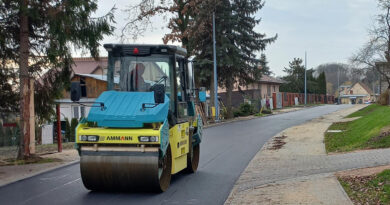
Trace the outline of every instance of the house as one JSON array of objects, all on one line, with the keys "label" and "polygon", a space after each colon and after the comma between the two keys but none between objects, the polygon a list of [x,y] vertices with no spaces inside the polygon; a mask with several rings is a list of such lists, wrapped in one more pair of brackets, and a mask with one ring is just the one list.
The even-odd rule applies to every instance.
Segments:
[{"label": "house", "polygon": [[[390,78],[390,68],[388,67],[386,62],[376,62],[375,65],[382,73],[386,75]],[[381,75],[380,76],[380,85],[379,87],[380,93],[384,93],[387,89],[389,86],[389,84],[385,78],[385,76]]]},{"label": "house", "polygon": [[90,57],[86,58],[81,57],[77,58],[73,58],[74,64],[72,67],[74,73],[79,74],[87,74],[106,75],[107,70],[108,58],[109,57],[100,57],[98,61],[97,61],[93,58]]},{"label": "house", "polygon": [[[72,67],[73,73],[71,80],[73,82],[80,82],[81,88],[81,100],[77,103],[70,101],[70,95],[69,91],[63,91],[63,98],[56,101],[60,103],[61,121],[65,121],[66,117],[69,121],[73,118],[80,119],[87,116],[91,107],[94,103],[97,97],[103,92],[107,90],[107,65],[108,57],[101,57],[98,62],[93,58],[73,58],[74,64]],[[115,81],[119,81],[119,79],[114,79]]]},{"label": "house", "polygon": [[371,102],[376,100],[376,97],[372,90],[366,85],[364,83],[358,82],[354,84],[349,86],[350,85],[343,85],[339,87],[341,88],[340,95],[341,103],[344,104],[362,104]]},{"label": "house", "polygon": [[[263,75],[260,80],[254,83],[250,84],[246,86],[240,86],[236,83],[233,88],[232,97],[232,107],[239,107],[241,103],[247,102],[251,102],[253,101],[260,102],[261,99],[268,99],[272,98],[272,93],[279,93],[280,85],[284,83],[284,81],[278,78],[270,76]],[[221,98],[226,105],[226,88],[218,88],[218,94]]]},{"label": "house", "polygon": [[[97,97],[103,92],[107,90],[107,78],[105,75],[89,74],[74,74],[71,80],[73,82],[80,82],[81,88],[81,100],[77,103],[70,101],[70,91],[64,91],[63,98],[57,101],[60,103],[61,121],[65,120],[65,118],[70,119],[74,118],[79,119],[87,116],[91,107],[91,106],[95,106],[94,103]],[[119,82],[119,79],[113,79],[118,82]]]}]

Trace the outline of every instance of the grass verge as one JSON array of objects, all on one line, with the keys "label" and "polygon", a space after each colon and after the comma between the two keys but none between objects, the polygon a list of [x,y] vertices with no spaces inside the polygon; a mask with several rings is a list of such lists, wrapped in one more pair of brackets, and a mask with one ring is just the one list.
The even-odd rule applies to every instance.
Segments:
[{"label": "grass verge", "polygon": [[348,195],[351,200],[356,204],[390,204],[390,170],[386,170],[376,175],[368,176],[338,177],[340,183]]},{"label": "grass verge", "polygon": [[[58,150],[58,145],[56,144],[48,144],[44,145],[37,145],[36,148],[37,153],[55,152]],[[69,142],[65,143],[62,143],[63,150],[64,149],[74,149],[74,142]]]},{"label": "grass verge", "polygon": [[2,163],[0,163],[0,166],[19,165],[32,164],[52,163],[53,162],[59,162],[63,161],[61,159],[53,158],[45,158],[37,156],[34,156],[27,159],[22,160],[12,159],[7,159],[2,161]]},{"label": "grass verge", "polygon": [[390,147],[390,107],[373,104],[348,116],[349,117],[362,117],[358,119],[350,122],[333,123],[328,130],[341,130],[344,132],[336,133],[331,133],[327,132],[325,135],[325,144],[327,152],[344,152],[362,149],[387,148]]},{"label": "grass verge", "polygon": [[[0,147],[0,160],[8,159],[13,158],[14,160],[17,156],[18,148],[17,146],[10,146],[8,147]],[[36,154],[38,155],[46,153],[50,153],[57,152],[58,148],[57,149],[57,144],[50,144],[46,145],[36,145]],[[63,149],[74,149],[74,142],[69,142],[67,143],[63,143]]]}]

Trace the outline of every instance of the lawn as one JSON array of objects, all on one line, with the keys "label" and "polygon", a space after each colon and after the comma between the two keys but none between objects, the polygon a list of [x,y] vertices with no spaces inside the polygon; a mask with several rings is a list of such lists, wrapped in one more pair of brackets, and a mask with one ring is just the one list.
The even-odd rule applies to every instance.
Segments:
[{"label": "lawn", "polygon": [[362,149],[385,148],[390,147],[390,107],[373,104],[348,116],[349,117],[362,117],[358,119],[350,122],[336,123],[330,126],[329,130],[343,130],[343,132],[337,133],[325,133],[325,144],[327,152],[344,152]]},{"label": "lawn", "polygon": [[[5,159],[10,159],[8,158],[14,159],[17,157],[18,147],[16,146],[11,146],[7,147],[0,147],[0,160]],[[36,145],[36,153],[38,154],[54,152],[57,152],[57,144],[49,144],[47,145]],[[74,142],[69,142],[67,143],[63,143],[63,149],[74,149]]]},{"label": "lawn", "polygon": [[340,184],[341,184],[351,200],[356,204],[390,204],[390,170],[386,170],[376,175],[356,177],[355,176],[351,177],[339,177]]}]

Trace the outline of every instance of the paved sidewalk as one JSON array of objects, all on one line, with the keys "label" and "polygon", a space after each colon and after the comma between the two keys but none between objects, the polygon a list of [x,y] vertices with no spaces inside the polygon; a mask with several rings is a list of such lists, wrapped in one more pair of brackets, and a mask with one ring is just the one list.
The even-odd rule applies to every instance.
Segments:
[{"label": "paved sidewalk", "polygon": [[224,120],[221,121],[217,123],[211,122],[204,126],[204,128],[206,128],[218,126],[225,124],[241,121],[253,120],[254,119],[264,117],[281,114],[298,111],[301,110],[315,107],[319,106],[323,106],[319,104],[320,105],[314,105],[306,107],[301,106],[299,107],[290,107],[279,109],[272,110],[272,114],[270,114],[263,116],[258,116],[252,115],[248,116],[236,117],[232,119]]},{"label": "paved sidewalk", "polygon": [[330,155],[326,154],[323,140],[324,133],[333,122],[344,121],[348,120],[342,118],[364,107],[360,105],[316,119],[302,125],[290,128],[284,131],[277,136],[287,136],[283,141],[287,143],[280,149],[274,150],[277,137],[267,143],[250,163],[237,182],[225,204],[351,204],[351,202],[338,182],[333,173],[338,171],[390,164],[390,149],[370,150],[344,154]]},{"label": "paved sidewalk", "polygon": [[62,161],[48,163],[20,165],[4,166],[0,166],[0,187],[10,183],[24,179],[45,172],[70,164],[75,163],[79,160],[79,157],[76,149],[69,150],[65,150],[61,153],[56,153],[44,155],[40,157],[49,158],[56,158]]}]

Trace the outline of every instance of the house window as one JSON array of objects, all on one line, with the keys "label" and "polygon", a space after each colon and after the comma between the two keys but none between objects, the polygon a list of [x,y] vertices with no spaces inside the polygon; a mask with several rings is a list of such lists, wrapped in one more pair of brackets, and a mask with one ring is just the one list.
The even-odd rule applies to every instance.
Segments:
[{"label": "house window", "polygon": [[86,89],[87,91],[86,87],[85,78],[83,77],[81,77],[80,80],[81,93],[81,97],[87,97],[87,93]]},{"label": "house window", "polygon": [[276,88],[274,84],[273,88],[273,92],[276,92]]},{"label": "house window", "polygon": [[79,107],[77,106],[73,106],[73,118],[79,119],[80,118],[79,111]]},{"label": "house window", "polygon": [[350,92],[351,96],[353,93],[353,91],[351,89]]},{"label": "house window", "polygon": [[85,117],[85,108],[86,107],[82,106],[80,108],[80,115],[82,118]]},{"label": "house window", "polygon": [[85,107],[83,106],[72,106],[73,113],[72,114],[72,118],[80,119],[81,118],[85,117],[86,113],[85,112]]},{"label": "house window", "polygon": [[86,111],[84,106],[72,106],[73,113],[72,114],[72,118],[74,118],[78,119],[82,118],[86,116]]},{"label": "house window", "polygon": [[269,85],[267,85],[267,95],[269,96],[271,92],[271,86]]}]

